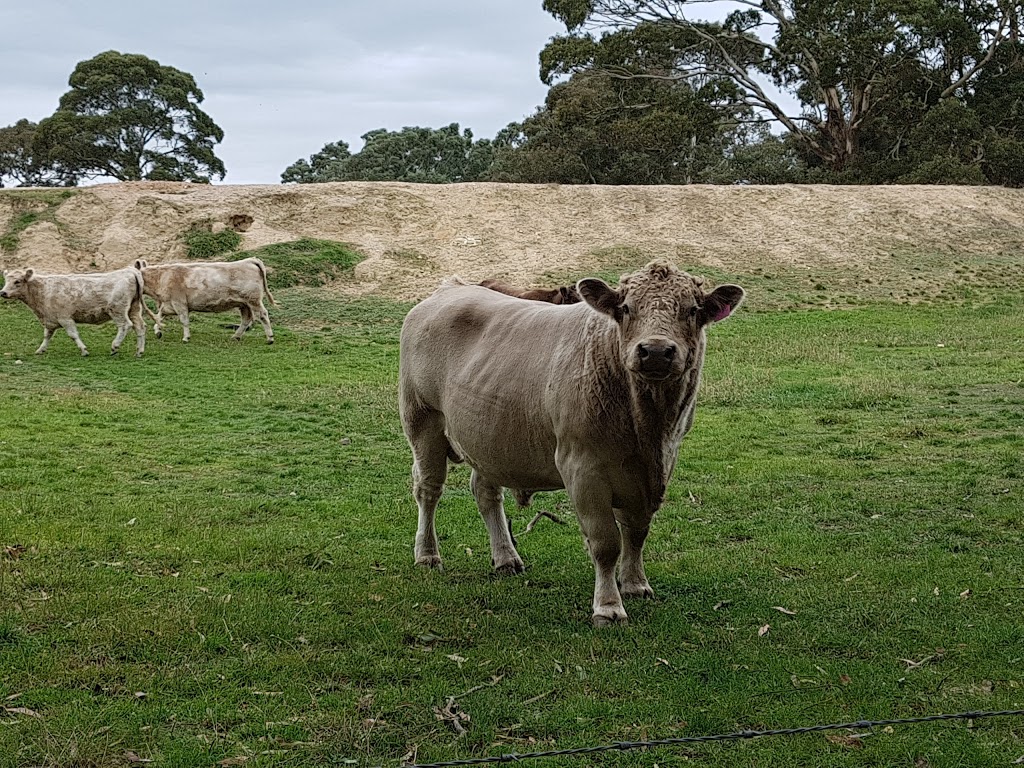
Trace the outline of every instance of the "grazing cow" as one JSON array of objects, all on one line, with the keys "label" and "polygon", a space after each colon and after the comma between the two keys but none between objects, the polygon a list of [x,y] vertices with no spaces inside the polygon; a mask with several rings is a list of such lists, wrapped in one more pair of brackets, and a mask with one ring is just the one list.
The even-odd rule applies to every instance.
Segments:
[{"label": "grazing cow", "polygon": [[661,505],[682,438],[691,427],[705,348],[705,327],[730,315],[745,297],[742,287],[727,284],[705,293],[700,280],[658,260],[623,278],[616,289],[593,277],[576,284],[584,303],[563,307],[523,301],[453,278],[409,312],[400,334],[399,403],[401,421],[413,453],[413,492],[419,509],[414,560],[424,566],[441,567],[434,515],[447,475],[447,459],[467,462],[472,469],[471,487],[490,538],[492,564],[499,573],[519,573],[525,570],[503,514],[502,487],[517,489],[517,498],[539,490],[567,489],[596,571],[593,613],[595,626],[627,619],[621,596],[652,596],[641,554],[653,515]]},{"label": "grazing cow", "polygon": [[118,329],[111,348],[112,355],[117,353],[130,327],[134,327],[137,341],[136,358],[144,353],[146,328],[143,316],[143,277],[137,269],[130,267],[106,273],[59,275],[47,275],[36,273],[34,269],[4,271],[4,285],[0,293],[0,299],[21,299],[36,315],[45,329],[43,340],[35,354],[45,353],[56,329],[62,327],[79,348],[83,357],[89,353],[78,332],[76,323],[99,324],[112,320]]},{"label": "grazing cow", "polygon": [[135,267],[141,271],[144,279],[144,293],[155,300],[158,309],[155,315],[146,308],[155,321],[154,332],[158,338],[162,336],[163,314],[176,314],[183,326],[183,342],[190,340],[189,311],[220,312],[238,308],[241,315],[241,322],[232,338],[239,341],[257,317],[265,332],[268,345],[274,341],[269,315],[263,303],[264,296],[277,305],[267,285],[266,267],[259,259],[252,257],[232,262],[211,262],[150,265],[143,259],[135,260]]},{"label": "grazing cow", "polygon": [[575,286],[570,285],[551,289],[521,289],[494,278],[482,281],[480,285],[495,291],[526,300],[540,301],[558,305],[573,304],[578,303],[582,300]]}]

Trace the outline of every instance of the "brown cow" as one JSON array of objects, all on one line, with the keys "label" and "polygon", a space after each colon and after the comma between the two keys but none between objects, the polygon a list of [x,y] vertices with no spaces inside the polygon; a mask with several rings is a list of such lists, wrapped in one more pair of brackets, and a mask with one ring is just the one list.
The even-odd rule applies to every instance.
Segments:
[{"label": "brown cow", "polygon": [[134,328],[137,341],[136,358],[144,353],[146,329],[143,316],[143,278],[137,269],[130,267],[106,273],[55,275],[39,274],[33,269],[4,271],[4,285],[0,297],[4,299],[20,299],[35,313],[44,328],[44,338],[35,354],[44,354],[56,329],[62,326],[84,356],[88,356],[88,350],[79,335],[76,323],[101,324],[111,320],[117,325],[117,333],[112,343],[111,354],[117,354],[130,326]]},{"label": "brown cow", "polygon": [[596,572],[592,619],[598,626],[627,619],[621,596],[652,596],[641,556],[652,517],[662,502],[682,439],[692,424],[706,341],[705,328],[731,314],[744,298],[743,288],[728,284],[706,293],[701,281],[664,262],[654,262],[622,279],[616,289],[593,277],[576,284],[584,303],[561,308],[514,298],[452,278],[408,313],[401,332],[399,371],[399,407],[403,428],[413,450],[413,489],[419,513],[414,556],[419,565],[441,567],[434,517],[447,474],[447,460],[466,461],[472,468],[471,487],[490,537],[492,563],[498,572],[518,573],[524,570],[503,511],[502,488],[520,489],[517,495],[565,487],[573,504]]},{"label": "brown cow", "polygon": [[232,338],[239,341],[257,317],[265,332],[268,345],[274,341],[269,315],[263,303],[264,296],[277,305],[267,286],[266,268],[260,259],[252,257],[232,262],[202,262],[150,265],[143,259],[136,260],[135,267],[141,271],[144,279],[144,293],[156,301],[158,311],[155,315],[146,308],[155,322],[154,331],[158,338],[162,336],[163,315],[171,312],[177,315],[183,327],[183,341],[188,342],[190,338],[189,311],[220,312],[238,308],[241,315],[241,322]]},{"label": "brown cow", "polygon": [[558,305],[577,304],[582,300],[575,286],[570,285],[551,289],[521,289],[497,279],[490,278],[478,283],[482,286],[501,293],[522,299],[545,302]]}]

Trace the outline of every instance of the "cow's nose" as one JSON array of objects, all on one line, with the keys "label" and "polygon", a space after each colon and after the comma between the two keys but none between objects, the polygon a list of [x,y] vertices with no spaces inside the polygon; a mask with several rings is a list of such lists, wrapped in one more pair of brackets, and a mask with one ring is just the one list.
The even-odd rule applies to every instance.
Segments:
[{"label": "cow's nose", "polygon": [[655,341],[643,342],[638,345],[638,352],[641,363],[645,366],[655,367],[667,365],[673,361],[678,351],[677,345],[674,342],[667,341]]}]

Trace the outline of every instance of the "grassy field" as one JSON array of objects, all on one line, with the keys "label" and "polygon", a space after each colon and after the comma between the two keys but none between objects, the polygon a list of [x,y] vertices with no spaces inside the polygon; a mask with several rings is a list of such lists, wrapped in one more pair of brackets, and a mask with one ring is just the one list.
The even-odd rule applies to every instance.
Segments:
[{"label": "grassy field", "polygon": [[[229,341],[231,316],[194,316],[192,344],[181,345],[176,324],[139,359],[105,357],[112,326],[81,330],[94,355],[84,360],[63,333],[37,358],[41,328],[24,305],[0,302],[0,766],[291,766],[396,765],[647,739],[969,710],[1024,707],[1024,333],[1023,290],[992,281],[917,305],[884,301],[867,288],[848,309],[824,311],[818,286],[779,273],[730,276],[751,288],[769,283],[779,302],[762,302],[752,289],[744,310],[712,330],[700,407],[648,545],[648,573],[657,597],[629,604],[630,625],[601,630],[590,627],[591,569],[564,494],[540,494],[534,504],[564,518],[564,527],[545,518],[525,534],[532,511],[512,518],[528,570],[524,577],[495,578],[464,466],[454,469],[438,516],[446,571],[425,573],[411,563],[416,510],[409,489],[410,456],[395,411],[397,336],[407,306],[374,299],[342,300],[314,287],[278,288],[274,347],[251,332],[241,344]],[[1004,766],[1024,756],[1024,720],[1007,718],[895,728],[535,761],[532,765]]]}]

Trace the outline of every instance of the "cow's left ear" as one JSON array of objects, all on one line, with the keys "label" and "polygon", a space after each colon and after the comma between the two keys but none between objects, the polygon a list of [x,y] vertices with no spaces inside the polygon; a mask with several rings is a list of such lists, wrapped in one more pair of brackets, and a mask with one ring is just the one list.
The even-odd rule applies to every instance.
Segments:
[{"label": "cow's left ear", "polygon": [[597,311],[608,315],[618,321],[621,317],[620,307],[624,298],[620,293],[598,278],[585,278],[577,282],[577,290],[584,301]]},{"label": "cow's left ear", "polygon": [[33,276],[34,272],[33,268],[29,268],[25,270],[23,278],[27,281],[28,280]]},{"label": "cow's left ear", "polygon": [[716,322],[725,319],[737,308],[744,299],[745,292],[739,285],[727,284],[718,287],[710,294],[705,297],[702,312],[706,323]]}]

